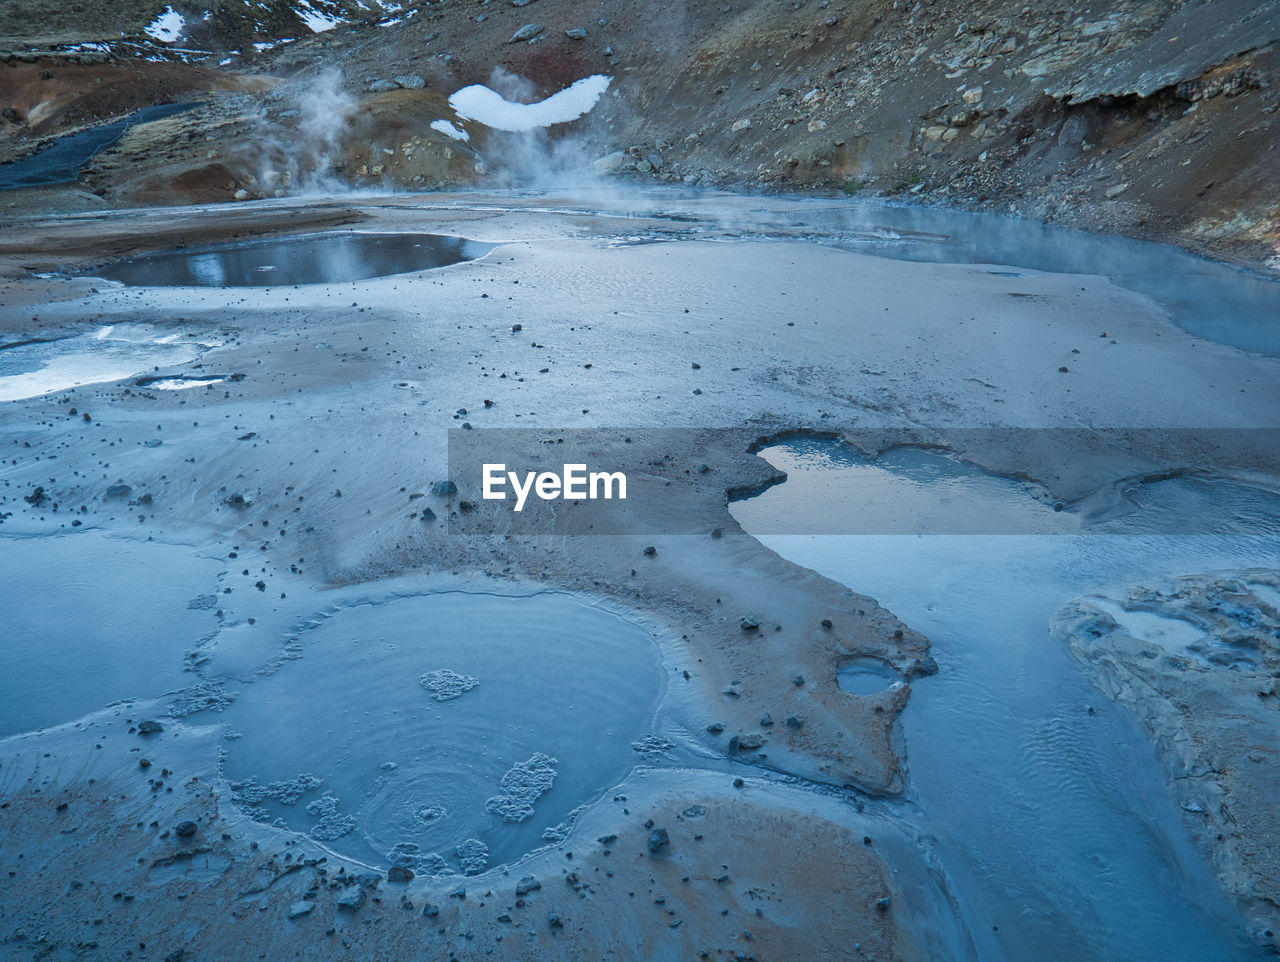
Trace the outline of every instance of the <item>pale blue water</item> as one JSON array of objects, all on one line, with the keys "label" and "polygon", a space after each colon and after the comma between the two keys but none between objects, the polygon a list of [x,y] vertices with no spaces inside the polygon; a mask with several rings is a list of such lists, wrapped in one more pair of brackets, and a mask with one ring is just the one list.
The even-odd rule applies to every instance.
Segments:
[{"label": "pale blue water", "polygon": [[[935,836],[981,958],[1012,960],[1169,960],[1213,962],[1259,957],[1243,933],[1243,924],[1193,848],[1150,742],[1134,718],[1098,691],[1047,628],[1054,611],[1074,598],[1168,575],[1237,567],[1280,565],[1280,537],[1237,535],[883,535],[843,536],[759,534],[762,542],[785,557],[873,597],[930,638],[939,674],[916,680],[904,721],[912,795],[921,807],[924,828]],[[768,457],[794,478],[755,499],[732,506],[736,518],[751,532],[787,517],[790,485],[820,493],[822,478],[793,479],[834,470],[783,446]],[[811,516],[841,510],[838,488],[809,500]],[[1029,496],[1015,484],[997,486],[1010,512]]]}]

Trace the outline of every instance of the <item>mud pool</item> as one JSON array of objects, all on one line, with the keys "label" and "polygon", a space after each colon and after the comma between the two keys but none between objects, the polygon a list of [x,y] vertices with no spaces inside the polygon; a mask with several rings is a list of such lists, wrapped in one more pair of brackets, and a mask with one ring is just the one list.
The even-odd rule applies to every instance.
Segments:
[{"label": "mud pool", "polygon": [[240,804],[248,811],[323,841],[333,849],[373,865],[401,864],[423,874],[474,874],[563,838],[578,808],[596,799],[642,759],[631,746],[647,734],[663,685],[656,644],[646,631],[610,612],[552,592],[515,597],[467,591],[343,605],[297,635],[297,660],[249,685],[218,718],[230,728],[224,771]]},{"label": "mud pool", "polygon": [[154,254],[116,262],[93,270],[93,275],[135,286],[261,287],[343,283],[443,267],[481,256],[493,247],[463,238],[430,234],[334,232],[279,239],[268,239]]},{"label": "mud pool", "polygon": [[[965,491],[979,484],[977,504],[1010,512],[1047,510],[1019,485],[940,455],[897,451],[874,463],[833,442],[803,439],[767,448],[761,455],[790,474],[788,481],[731,509],[746,529],[788,559],[875,597],[930,636],[939,673],[913,682],[912,700],[903,718],[914,795],[923,827],[937,838],[980,958],[1172,958],[1209,961],[1258,957],[1239,932],[1230,907],[1192,846],[1147,737],[1133,718],[1099,692],[1048,631],[1057,608],[1076,598],[1188,571],[1275,565],[1280,553],[1275,502],[1265,503],[1261,513],[1231,519],[1242,530],[1272,532],[1265,535],[1118,536],[1044,533],[919,535],[909,521],[914,513],[966,509]],[[798,530],[798,503],[788,488],[803,492],[809,517],[830,518],[898,490],[904,493],[897,534],[829,535],[768,533]],[[1182,621],[1153,628],[1153,614],[1139,626],[1152,641],[1175,652],[1184,649],[1195,629]],[[1211,531],[1222,518],[1202,518],[1197,530]]]}]

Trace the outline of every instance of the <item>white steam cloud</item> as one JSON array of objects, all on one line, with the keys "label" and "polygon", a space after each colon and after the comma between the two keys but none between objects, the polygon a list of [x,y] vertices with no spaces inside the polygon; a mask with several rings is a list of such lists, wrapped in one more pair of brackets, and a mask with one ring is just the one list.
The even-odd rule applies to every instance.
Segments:
[{"label": "white steam cloud", "polygon": [[358,100],[344,88],[341,74],[335,69],[329,69],[299,85],[293,98],[298,123],[292,130],[279,124],[270,124],[265,116],[260,120],[251,149],[258,182],[255,186],[260,193],[280,195],[308,191],[330,191],[347,189],[347,183],[338,170],[342,160],[344,142],[350,134],[358,106]]}]

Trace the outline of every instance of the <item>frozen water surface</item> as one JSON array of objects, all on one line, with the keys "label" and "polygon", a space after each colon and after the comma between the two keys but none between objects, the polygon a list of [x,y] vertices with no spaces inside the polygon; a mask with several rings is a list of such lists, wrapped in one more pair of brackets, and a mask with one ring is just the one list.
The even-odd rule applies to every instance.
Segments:
[{"label": "frozen water surface", "polygon": [[[301,656],[266,678],[256,680],[218,717],[232,730],[223,771],[252,813],[320,838],[336,850],[376,865],[401,863],[419,872],[462,872],[479,864],[474,845],[460,856],[458,847],[473,839],[487,847],[489,866],[511,861],[545,843],[543,834],[620,780],[638,760],[630,745],[647,729],[663,686],[656,644],[644,629],[608,611],[550,591],[518,597],[470,592],[446,592],[342,606],[297,635]],[[292,781],[305,773],[320,781],[289,804],[258,796],[257,787]]]},{"label": "frozen water surface", "polygon": [[116,381],[162,365],[177,365],[193,361],[210,345],[185,336],[139,324],[119,324],[97,328],[92,332],[46,341],[33,341],[0,347],[0,402],[39,396],[79,386]]},{"label": "frozen water surface", "polygon": [[[822,477],[840,479],[851,456],[831,441],[767,449],[763,455],[789,472],[789,481],[732,508],[740,523],[783,556],[872,596],[929,638],[940,672],[914,682],[912,699],[903,717],[913,789],[925,829],[939,839],[940,852],[982,959],[1161,959],[1212,962],[1256,957],[1256,950],[1241,941],[1237,917],[1192,846],[1153,750],[1135,719],[1096,690],[1048,628],[1058,608],[1083,594],[1103,594],[1164,576],[1225,568],[1274,566],[1280,554],[1280,537],[1231,535],[776,535],[793,506],[786,490],[794,485],[813,494],[808,509],[818,518],[845,509],[858,499]],[[899,460],[876,469],[899,474],[908,498],[920,485],[941,487],[967,477],[970,469],[958,465],[948,477],[933,474],[938,462]],[[1261,531],[1275,531],[1276,514],[1232,519]],[[1031,498],[1015,487],[1002,489],[1006,498]],[[1203,519],[1196,530],[1214,531],[1216,519]]]}]

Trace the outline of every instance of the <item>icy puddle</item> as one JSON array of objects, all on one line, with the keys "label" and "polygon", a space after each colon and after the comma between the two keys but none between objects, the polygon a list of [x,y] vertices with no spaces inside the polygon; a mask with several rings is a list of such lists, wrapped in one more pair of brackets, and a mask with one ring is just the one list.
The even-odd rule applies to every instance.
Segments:
[{"label": "icy puddle", "polygon": [[329,232],[296,237],[267,239],[153,254],[109,264],[91,271],[93,275],[135,286],[262,287],[350,282],[441,267],[481,257],[495,246],[453,236],[412,233]]},{"label": "icy puddle", "polygon": [[339,852],[375,865],[401,864],[421,874],[472,874],[515,859],[561,836],[577,808],[596,799],[642,759],[632,745],[646,734],[664,683],[657,648],[647,631],[604,609],[587,605],[563,594],[546,592],[520,597],[455,591],[340,607],[298,635],[299,658],[246,688],[218,719],[230,729],[224,772],[242,809],[323,841]]},{"label": "icy puddle", "polygon": [[39,396],[75,387],[115,381],[161,366],[180,365],[195,360],[201,353],[214,345],[200,342],[183,334],[167,332],[143,324],[119,324],[97,328],[93,332],[47,341],[33,341],[0,346],[0,402]]},{"label": "icy puddle", "polygon": [[[1048,628],[1059,607],[1083,595],[1103,595],[1167,575],[1229,568],[1274,567],[1280,551],[1278,536],[1125,534],[786,535],[768,532],[826,530],[859,504],[857,480],[878,497],[904,501],[880,506],[891,514],[933,489],[939,502],[965,496],[975,484],[977,502],[1009,513],[1050,511],[1019,486],[994,478],[981,483],[964,464],[948,469],[935,458],[895,457],[878,464],[861,460],[831,442],[804,441],[763,451],[768,461],[788,471],[790,480],[732,508],[740,524],[781,555],[873,597],[930,638],[940,673],[914,682],[912,698],[903,718],[914,798],[921,808],[922,829],[938,839],[940,855],[980,958],[1011,961],[1031,958],[1229,960],[1255,958],[1257,951],[1243,941],[1241,921],[1194,850],[1153,748],[1136,720],[1095,688]],[[1250,490],[1233,502],[1229,484],[1215,488],[1233,517],[1194,519],[1192,530],[1276,530],[1275,502],[1261,502],[1265,513],[1239,514],[1260,507]],[[873,682],[866,674],[838,679],[845,689]],[[1207,511],[1213,502],[1193,496],[1186,503],[1166,492],[1172,504],[1197,503]],[[1144,629],[1181,632],[1180,624],[1143,624]],[[813,524],[806,528],[793,527],[802,506]],[[1138,531],[1141,511],[1120,521]],[[788,491],[807,492],[803,506]]]}]

